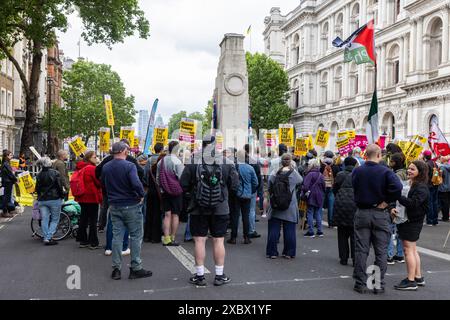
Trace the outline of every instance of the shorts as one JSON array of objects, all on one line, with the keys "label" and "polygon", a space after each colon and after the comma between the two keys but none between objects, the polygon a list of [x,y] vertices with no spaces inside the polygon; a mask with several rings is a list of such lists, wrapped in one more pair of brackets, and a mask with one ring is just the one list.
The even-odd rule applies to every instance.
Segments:
[{"label": "shorts", "polygon": [[226,235],[227,229],[229,222],[229,215],[190,215],[190,230],[193,237],[207,237],[209,230],[213,238],[222,238]]},{"label": "shorts", "polygon": [[162,196],[162,204],[164,213],[169,211],[173,214],[180,215],[182,211],[183,199],[183,195],[176,196],[172,196],[165,193],[163,193]]}]

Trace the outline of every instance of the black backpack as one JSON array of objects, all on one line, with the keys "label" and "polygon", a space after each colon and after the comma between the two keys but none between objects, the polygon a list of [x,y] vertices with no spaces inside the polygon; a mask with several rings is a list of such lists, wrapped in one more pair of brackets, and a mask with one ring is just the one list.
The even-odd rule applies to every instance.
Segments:
[{"label": "black backpack", "polygon": [[270,202],[272,209],[283,211],[289,209],[292,198],[293,192],[290,191],[289,177],[293,171],[292,168],[288,173],[283,173],[281,168],[276,174],[274,183],[270,186],[269,190]]},{"label": "black backpack", "polygon": [[199,207],[209,209],[215,209],[218,205],[224,201],[224,198],[222,189],[224,184],[223,181],[222,170],[221,166],[216,164],[212,165],[202,164],[197,166],[197,180],[196,201]]}]

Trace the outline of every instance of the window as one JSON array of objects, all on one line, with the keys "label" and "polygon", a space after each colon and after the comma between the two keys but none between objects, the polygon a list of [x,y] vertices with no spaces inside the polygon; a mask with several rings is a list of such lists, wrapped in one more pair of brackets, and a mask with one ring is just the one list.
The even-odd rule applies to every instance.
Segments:
[{"label": "window", "polygon": [[359,92],[359,81],[358,68],[356,64],[354,63],[352,63],[350,70],[350,75],[351,91],[351,95],[352,97],[358,94]]},{"label": "window", "polygon": [[329,47],[329,26],[327,21],[323,26],[322,29],[322,33],[321,37],[322,41],[322,53],[325,54]]},{"label": "window", "polygon": [[339,14],[337,17],[335,30],[336,32],[336,36],[340,37],[342,40],[343,36],[343,15],[344,14],[340,13]]},{"label": "window", "polygon": [[3,89],[1,89],[0,106],[0,115],[4,115],[6,112],[6,91]]},{"label": "window", "polygon": [[430,43],[428,55],[429,59],[428,63],[430,70],[434,70],[438,68],[438,67],[442,62],[442,34],[443,26],[441,18],[437,18],[431,25],[429,34],[430,38]]},{"label": "window", "polygon": [[360,8],[358,3],[356,3],[353,8],[352,11],[351,20],[352,32],[358,29],[359,27],[359,22]]},{"label": "window", "polygon": [[394,84],[398,84],[400,79],[399,78],[399,69],[400,67],[399,62],[398,60],[394,62]]},{"label": "window", "polygon": [[388,75],[388,86],[393,86],[399,83],[400,79],[400,50],[399,46],[395,44],[391,48],[388,54],[387,65],[388,71],[387,69]]},{"label": "window", "polygon": [[320,92],[322,99],[322,103],[325,104],[328,102],[328,73],[326,72],[324,73],[323,74],[321,80],[321,92]]},{"label": "window", "polygon": [[335,75],[335,100],[340,100],[342,97],[342,67],[338,67],[336,70]]},{"label": "window", "polygon": [[12,92],[8,91],[7,96],[7,102],[6,111],[6,115],[12,117],[13,115],[13,97]]}]

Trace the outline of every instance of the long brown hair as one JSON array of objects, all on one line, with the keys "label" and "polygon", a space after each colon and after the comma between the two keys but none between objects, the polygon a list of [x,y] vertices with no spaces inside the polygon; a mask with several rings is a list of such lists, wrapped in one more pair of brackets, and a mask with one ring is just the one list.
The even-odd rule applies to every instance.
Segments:
[{"label": "long brown hair", "polygon": [[8,157],[12,152],[6,149],[4,149],[2,155],[2,160],[3,164],[5,162],[9,162],[10,160],[9,161]]},{"label": "long brown hair", "polygon": [[91,163],[91,164],[93,163],[89,160],[91,159],[94,154],[95,156],[95,151],[88,151],[84,156],[83,161],[87,163]]},{"label": "long brown hair", "polygon": [[410,164],[414,164],[418,170],[418,176],[413,179],[413,184],[417,184],[422,183],[427,184],[429,179],[428,172],[428,165],[423,161],[422,161],[416,160],[418,161],[414,161]]}]

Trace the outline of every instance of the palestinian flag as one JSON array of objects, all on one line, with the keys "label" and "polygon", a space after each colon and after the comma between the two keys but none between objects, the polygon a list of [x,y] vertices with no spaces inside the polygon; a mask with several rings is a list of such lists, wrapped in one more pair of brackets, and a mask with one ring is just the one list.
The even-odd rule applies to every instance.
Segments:
[{"label": "palestinian flag", "polygon": [[372,101],[368,118],[368,121],[366,127],[366,134],[369,144],[371,144],[376,143],[379,139],[379,132],[378,105],[377,94],[376,90],[375,90]]},{"label": "palestinian flag", "polygon": [[376,59],[374,37],[375,30],[374,29],[374,21],[372,20],[365,25],[360,28],[353,33],[348,39],[344,41],[338,37],[332,42],[333,46],[340,48],[345,46],[345,62],[349,62],[353,61],[357,64],[372,63],[370,64],[376,65]]},{"label": "palestinian flag", "polygon": [[450,148],[449,144],[444,135],[439,127],[436,119],[431,120],[430,134],[429,139],[428,139],[430,147],[434,152],[436,156],[446,156],[450,154]]}]

